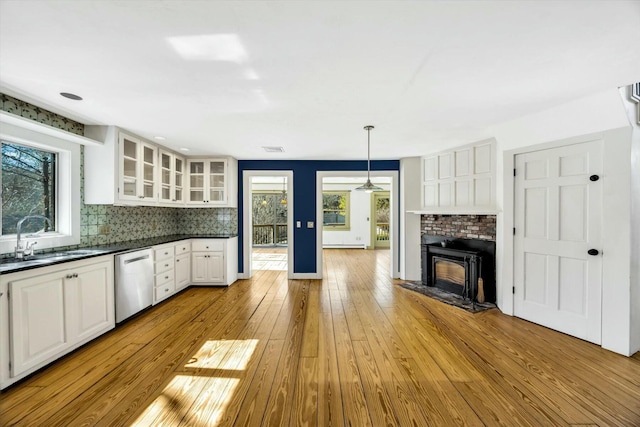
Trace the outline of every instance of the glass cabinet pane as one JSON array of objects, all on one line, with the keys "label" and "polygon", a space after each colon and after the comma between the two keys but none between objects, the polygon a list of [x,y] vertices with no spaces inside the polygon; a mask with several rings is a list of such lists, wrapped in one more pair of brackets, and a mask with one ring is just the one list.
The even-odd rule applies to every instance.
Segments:
[{"label": "glass cabinet pane", "polygon": [[204,186],[204,176],[200,175],[191,175],[190,180],[190,186],[192,187],[199,188],[203,188]]},{"label": "glass cabinet pane", "polygon": [[176,158],[175,161],[175,169],[176,173],[182,173],[183,171],[183,163],[182,159]]},{"label": "glass cabinet pane", "polygon": [[176,188],[175,191],[175,200],[178,201],[182,201],[182,189]]},{"label": "glass cabinet pane", "polygon": [[170,187],[166,187],[164,186],[162,187],[161,196],[163,200],[170,200],[171,196]]},{"label": "glass cabinet pane", "polygon": [[190,190],[190,200],[193,201],[197,202],[201,202],[205,199],[203,198],[204,194],[204,191],[202,190],[192,190],[194,189]]},{"label": "glass cabinet pane", "polygon": [[147,183],[145,183],[144,186],[144,197],[147,198],[153,198],[153,184]]},{"label": "glass cabinet pane", "polygon": [[124,156],[127,157],[134,159],[137,159],[137,144],[134,142],[127,139],[124,139],[124,146],[123,148]]},{"label": "glass cabinet pane", "polygon": [[190,165],[190,173],[193,174],[203,174],[204,172],[204,162],[191,162]]},{"label": "glass cabinet pane", "polygon": [[145,163],[144,168],[144,180],[147,181],[153,181],[154,177],[154,167],[153,165],[149,165]]},{"label": "glass cabinet pane", "polygon": [[213,188],[223,188],[224,186],[224,175],[213,175],[211,176],[210,177],[210,186]]},{"label": "glass cabinet pane", "polygon": [[154,158],[154,152],[156,151],[149,147],[145,146],[144,147],[144,154],[143,159],[144,157],[144,162],[149,164],[153,164],[155,163]]},{"label": "glass cabinet pane", "polygon": [[219,190],[211,190],[210,193],[210,201],[223,201],[223,198],[224,192]]},{"label": "glass cabinet pane", "polygon": [[175,186],[178,187],[182,187],[182,174],[176,174],[175,177]]},{"label": "glass cabinet pane", "polygon": [[123,176],[128,177],[134,178],[135,180],[136,174],[136,168],[137,162],[134,160],[124,158],[123,163]]},{"label": "glass cabinet pane", "polygon": [[161,155],[161,167],[164,169],[170,169],[171,167],[171,156],[167,154],[163,153]]},{"label": "glass cabinet pane", "polygon": [[210,173],[217,173],[224,174],[224,162],[217,161],[213,161],[211,162],[210,163]]},{"label": "glass cabinet pane", "polygon": [[136,196],[136,180],[134,179],[132,180],[124,183],[123,188],[123,194],[126,196]]}]

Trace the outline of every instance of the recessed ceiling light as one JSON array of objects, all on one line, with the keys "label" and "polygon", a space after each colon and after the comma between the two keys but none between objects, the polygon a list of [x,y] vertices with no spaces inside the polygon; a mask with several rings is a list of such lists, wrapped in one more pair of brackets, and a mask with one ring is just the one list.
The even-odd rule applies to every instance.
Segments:
[{"label": "recessed ceiling light", "polygon": [[267,152],[275,153],[276,152],[284,152],[284,148],[281,146],[263,146],[262,148]]},{"label": "recessed ceiling light", "polygon": [[179,150],[185,152],[187,152],[191,150],[188,148],[182,147],[184,148],[180,148]]},{"label": "recessed ceiling light", "polygon": [[83,98],[77,95],[71,93],[61,92],[60,95],[66,98],[73,100],[79,101],[83,99]]},{"label": "recessed ceiling light", "polygon": [[166,138],[162,136],[154,136],[154,139],[159,140],[165,140]]}]

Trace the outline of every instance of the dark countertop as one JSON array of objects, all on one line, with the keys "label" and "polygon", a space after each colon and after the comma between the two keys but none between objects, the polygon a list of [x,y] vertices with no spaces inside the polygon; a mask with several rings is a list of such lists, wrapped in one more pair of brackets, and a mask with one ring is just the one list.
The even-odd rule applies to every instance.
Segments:
[{"label": "dark countertop", "polygon": [[226,239],[235,237],[238,235],[171,235],[110,244],[84,247],[73,250],[66,250],[33,255],[26,260],[17,260],[10,258],[0,260],[0,274],[6,274],[58,264],[99,256],[122,253],[143,249],[158,245],[189,239],[207,238],[210,239]]}]

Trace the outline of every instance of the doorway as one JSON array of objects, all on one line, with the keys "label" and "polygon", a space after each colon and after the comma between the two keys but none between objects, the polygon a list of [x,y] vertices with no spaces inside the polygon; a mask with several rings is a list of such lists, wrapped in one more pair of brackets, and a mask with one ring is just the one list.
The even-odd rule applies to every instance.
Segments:
[{"label": "doorway", "polygon": [[276,271],[286,271],[290,279],[292,274],[292,264],[293,242],[290,238],[292,234],[292,202],[289,195],[292,191],[292,171],[243,171],[244,206],[250,206],[250,209],[245,209],[243,223],[248,226],[248,232],[244,234],[243,243],[245,250],[244,260],[245,270],[244,278],[250,278],[253,271],[271,270]]},{"label": "doorway", "polygon": [[371,240],[373,248],[390,248],[390,206],[390,194],[387,190],[386,192],[378,192],[372,193],[371,214]]}]

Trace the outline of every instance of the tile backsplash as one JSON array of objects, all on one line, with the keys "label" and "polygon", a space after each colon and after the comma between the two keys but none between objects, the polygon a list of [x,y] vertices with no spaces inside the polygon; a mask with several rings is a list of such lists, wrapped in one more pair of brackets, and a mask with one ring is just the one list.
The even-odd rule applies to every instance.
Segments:
[{"label": "tile backsplash", "polygon": [[[146,238],[182,234],[220,234],[233,235],[237,234],[238,226],[237,208],[182,208],[160,207],[130,207],[107,205],[88,205],[84,203],[84,147],[81,147],[81,245],[54,249],[56,250],[122,242]],[[84,131],[84,125],[3,94],[0,94],[0,109],[18,115],[65,130],[82,135]],[[7,257],[13,254],[1,254],[0,257]]]}]

